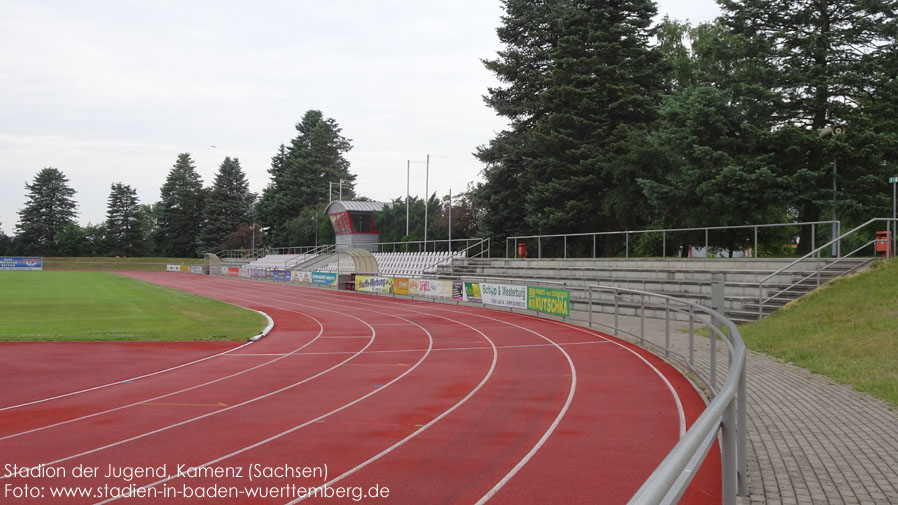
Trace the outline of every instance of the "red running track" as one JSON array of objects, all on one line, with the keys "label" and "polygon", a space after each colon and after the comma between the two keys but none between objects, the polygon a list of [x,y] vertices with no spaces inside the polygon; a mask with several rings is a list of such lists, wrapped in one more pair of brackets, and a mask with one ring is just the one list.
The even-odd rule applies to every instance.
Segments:
[{"label": "red running track", "polygon": [[[545,319],[499,311],[231,279],[168,273],[127,273],[133,277],[266,312],[275,320],[274,330],[259,342],[170,344],[64,343],[0,344],[0,504],[201,503],[241,504],[258,503],[533,504],[626,503],[706,405],[683,375],[653,354],[598,332]],[[681,503],[718,503],[720,499],[720,459],[715,446]],[[327,495],[304,498],[303,489],[321,486]]]}]

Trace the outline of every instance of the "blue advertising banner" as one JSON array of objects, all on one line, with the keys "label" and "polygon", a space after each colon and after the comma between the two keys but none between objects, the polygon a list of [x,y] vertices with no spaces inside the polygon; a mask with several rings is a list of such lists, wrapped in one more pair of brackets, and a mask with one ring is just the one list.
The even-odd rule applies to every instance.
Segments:
[{"label": "blue advertising banner", "polygon": [[42,257],[0,257],[0,270],[31,271],[38,271],[42,270]]},{"label": "blue advertising banner", "polygon": [[311,272],[311,280],[312,284],[321,285],[325,285],[332,286],[337,284],[337,274],[328,272]]},{"label": "blue advertising banner", "polygon": [[291,271],[287,270],[274,270],[273,275],[273,280],[280,282],[291,282]]}]

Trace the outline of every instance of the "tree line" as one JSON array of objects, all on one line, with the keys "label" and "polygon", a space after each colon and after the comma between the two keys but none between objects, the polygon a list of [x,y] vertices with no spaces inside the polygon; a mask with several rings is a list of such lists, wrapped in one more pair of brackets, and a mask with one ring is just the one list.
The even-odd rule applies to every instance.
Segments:
[{"label": "tree line", "polygon": [[[131,256],[192,257],[225,249],[244,249],[333,243],[334,235],[328,219],[323,212],[330,199],[330,187],[342,184],[343,199],[366,199],[355,192],[355,177],[344,155],[352,146],[334,119],[325,117],[321,111],[310,109],[296,126],[297,135],[288,145],[280,144],[269,169],[270,181],[260,196],[252,193],[239,159],[226,157],[219,167],[211,187],[205,187],[189,153],[179,153],[161,188],[159,202],[141,205],[134,187],[120,182],[111,183],[105,220],[98,224],[78,225],[75,192],[62,170],[50,167],[40,170],[31,183],[26,183],[27,198],[12,238],[0,233],[0,255],[83,256]],[[405,235],[404,203],[398,199],[377,220],[386,240],[415,240],[423,237],[424,200],[412,199],[414,224],[409,235]],[[447,202],[438,200],[434,193],[429,199],[430,238],[438,239],[447,237]],[[475,230],[463,198],[456,205],[456,239]]]},{"label": "tree line", "polygon": [[[808,0],[717,0],[723,14],[715,21],[695,26],[669,19],[653,24],[657,6],[651,1],[503,0],[505,11],[498,33],[504,49],[484,64],[501,82],[486,93],[485,101],[510,124],[475,154],[487,165],[472,197],[483,210],[485,231],[493,236],[729,225],[829,219],[835,205],[839,218],[850,223],[890,213],[889,175],[898,175],[898,29],[895,0],[824,2]],[[625,248],[622,238],[608,238],[600,244],[600,254],[615,255]],[[800,248],[808,251],[810,228],[804,228]]]},{"label": "tree line", "polygon": [[[715,21],[695,25],[666,18],[656,23],[657,6],[652,0],[502,0],[504,12],[497,34],[504,48],[483,63],[500,84],[486,90],[485,103],[508,121],[508,126],[474,153],[484,164],[482,180],[453,202],[453,238],[492,236],[499,245],[505,236],[828,220],[834,211],[847,224],[888,214],[891,205],[887,179],[898,174],[898,0],[823,2],[811,0],[718,0],[722,13]],[[132,187],[112,185],[106,222],[78,228],[71,192],[56,169],[44,169],[27,188],[32,193],[12,239],[0,236],[0,247],[25,253],[158,254],[189,257],[205,250],[248,247],[252,234],[269,246],[291,246],[333,242],[333,232],[325,216],[329,183],[343,182],[345,198],[359,198],[345,155],[352,147],[336,121],[310,109],[296,126],[297,136],[277,149],[269,169],[270,182],[258,198],[249,193],[238,161],[226,159],[212,188],[204,188],[188,154],[180,155],[155,204],[138,205]],[[396,198],[376,220],[384,241],[422,240],[426,204],[428,239],[448,238],[448,200],[434,194],[410,200],[407,223],[405,198]],[[715,245],[732,249],[746,246],[752,239],[735,232],[715,235]],[[606,235],[597,246],[599,255],[623,255],[623,237]],[[661,253],[657,237],[642,233],[634,249],[649,254]],[[801,230],[799,252],[810,250],[810,227]],[[55,192],[61,200],[52,204],[37,191]],[[695,237],[681,236],[684,245]]]}]

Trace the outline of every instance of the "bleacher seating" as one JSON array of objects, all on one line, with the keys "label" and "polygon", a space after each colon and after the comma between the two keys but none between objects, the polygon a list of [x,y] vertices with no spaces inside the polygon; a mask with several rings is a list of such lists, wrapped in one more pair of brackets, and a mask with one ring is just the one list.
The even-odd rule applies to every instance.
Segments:
[{"label": "bleacher seating", "polygon": [[270,254],[256,260],[244,266],[248,268],[284,269],[312,258],[317,254]]},{"label": "bleacher seating", "polygon": [[[426,268],[429,272],[435,269],[436,265],[449,263],[452,258],[466,258],[464,252],[460,253],[440,252],[382,252],[373,254],[378,264],[380,274],[395,276],[407,276],[412,277],[424,275]],[[285,269],[301,263],[316,256],[312,254],[302,254],[298,255],[268,255],[245,265],[244,269],[256,268],[271,269]],[[320,270],[327,272],[338,272],[338,262],[335,260]],[[352,259],[343,257],[343,261],[348,262],[344,267],[344,271],[352,271]]]}]

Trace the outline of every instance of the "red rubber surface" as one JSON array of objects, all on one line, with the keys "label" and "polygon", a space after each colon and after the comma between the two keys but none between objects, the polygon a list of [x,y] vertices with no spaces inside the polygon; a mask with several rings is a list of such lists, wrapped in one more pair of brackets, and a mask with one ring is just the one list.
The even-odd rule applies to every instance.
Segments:
[{"label": "red rubber surface", "polygon": [[[625,503],[679,439],[681,426],[675,398],[682,403],[687,428],[704,408],[704,402],[682,375],[651,353],[595,332],[543,319],[497,311],[282,285],[169,273],[128,273],[137,278],[264,311],[275,320],[274,330],[259,342],[171,344],[65,343],[0,344],[0,503],[228,503],[295,503],[297,495],[265,499],[247,496],[244,490],[327,485],[332,493],[347,489],[345,498],[310,498],[303,503],[476,504]],[[717,503],[720,499],[720,451],[714,446],[681,503]],[[254,463],[267,468],[326,466],[327,477],[247,479],[247,468]],[[166,477],[103,478],[108,466],[131,468],[166,467]],[[240,476],[177,476],[177,466],[207,465],[206,472],[242,469]],[[66,476],[48,477],[7,476],[11,466],[60,470]],[[106,485],[125,488],[145,486],[148,497],[107,498]],[[53,488],[90,488],[91,497],[52,498]],[[184,497],[180,492],[198,487],[233,495],[227,498]],[[99,477],[75,477],[72,471],[80,467],[99,467]],[[352,495],[372,491],[389,487],[389,498]],[[41,492],[40,498],[18,497],[26,485]]]}]

